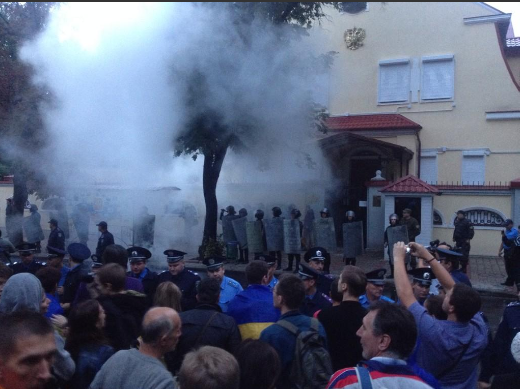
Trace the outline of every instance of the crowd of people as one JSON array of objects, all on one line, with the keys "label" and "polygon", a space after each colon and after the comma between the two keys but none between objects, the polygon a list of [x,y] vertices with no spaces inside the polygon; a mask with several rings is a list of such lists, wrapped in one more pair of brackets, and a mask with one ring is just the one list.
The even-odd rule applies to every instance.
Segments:
[{"label": "crowd of people", "polygon": [[[481,308],[481,300],[461,266],[467,253],[457,249],[467,238],[453,246],[443,242],[426,247],[414,242],[392,244],[392,272],[397,294],[395,301],[384,295],[387,269],[367,271],[347,263],[338,278],[324,270],[330,255],[325,247],[310,247],[301,258],[294,257],[297,272],[275,273],[280,264],[277,253],[257,253],[245,268],[246,286],[225,275],[226,258],[219,256],[204,258],[207,273],[202,277],[186,268],[185,252],[171,248],[163,252],[168,269],[158,275],[146,266],[152,255],[147,248],[135,246],[126,249],[115,244],[105,222],[98,223],[100,238],[94,255],[84,243],[72,243],[65,247],[65,240],[56,220],[51,220],[47,265],[35,261],[36,244],[24,243],[17,247],[21,261],[7,266],[0,262],[0,389],[59,388],[63,389],[112,388],[250,389],[333,388],[509,388],[518,387],[520,369],[520,302],[509,304],[494,338]],[[509,220],[501,248],[510,251],[507,258],[517,258],[519,248]],[[412,230],[417,228],[413,221],[404,218]],[[410,256],[415,259],[415,265],[409,270]],[[71,267],[63,265],[67,254]]]}]

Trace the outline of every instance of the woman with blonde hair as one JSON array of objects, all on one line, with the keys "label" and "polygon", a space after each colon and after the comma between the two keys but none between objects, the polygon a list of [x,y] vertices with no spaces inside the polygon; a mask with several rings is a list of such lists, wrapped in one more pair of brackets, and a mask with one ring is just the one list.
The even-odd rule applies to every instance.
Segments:
[{"label": "woman with blonde hair", "polygon": [[181,312],[181,303],[182,292],[173,282],[167,281],[159,284],[155,293],[154,298],[153,305],[156,307],[168,307],[173,309],[177,311],[177,312]]}]

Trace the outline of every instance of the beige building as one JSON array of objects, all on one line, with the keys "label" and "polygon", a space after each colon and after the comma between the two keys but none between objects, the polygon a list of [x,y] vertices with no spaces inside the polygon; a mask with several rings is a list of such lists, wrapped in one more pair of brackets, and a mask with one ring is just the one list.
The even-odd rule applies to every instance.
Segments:
[{"label": "beige building", "polygon": [[[328,123],[330,131],[319,141],[332,165],[338,189],[326,199],[334,213],[342,215],[348,208],[356,211],[365,222],[368,233],[367,247],[373,249],[382,248],[382,232],[388,223],[388,215],[410,206],[423,226],[418,241],[426,244],[436,238],[451,242],[456,211],[463,208],[475,225],[476,233],[472,243],[472,255],[496,255],[499,248],[501,223],[507,217],[520,224],[520,196],[515,181],[520,175],[520,38],[515,38],[510,23],[510,14],[505,14],[483,3],[473,2],[439,2],[391,3],[369,2],[366,8],[354,14],[329,10],[329,17],[311,31],[312,38],[318,40],[324,51],[336,52],[334,63],[328,75],[326,104],[331,115]],[[377,171],[381,170],[386,185],[408,175],[419,178],[435,190],[431,190],[406,180],[394,187],[379,191],[383,183],[367,184]]]}]

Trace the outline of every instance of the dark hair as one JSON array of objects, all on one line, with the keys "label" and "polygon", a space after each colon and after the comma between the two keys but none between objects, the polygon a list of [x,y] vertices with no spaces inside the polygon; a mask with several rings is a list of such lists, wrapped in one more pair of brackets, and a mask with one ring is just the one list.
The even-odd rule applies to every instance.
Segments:
[{"label": "dark hair", "polygon": [[459,269],[460,263],[458,258],[450,255],[443,257],[441,257],[441,260],[446,262],[450,262],[452,266],[452,269],[455,270]]},{"label": "dark hair", "polygon": [[246,277],[248,284],[257,284],[255,285],[261,284],[263,277],[267,276],[269,267],[264,261],[254,261],[247,265],[245,271]]},{"label": "dark hair", "polygon": [[125,289],[126,279],[126,273],[123,267],[116,263],[110,263],[101,267],[96,274],[98,278],[100,283],[104,285],[108,283],[112,285],[112,291],[117,292],[121,291]]},{"label": "dark hair", "polygon": [[69,333],[66,340],[65,348],[71,355],[76,362],[82,347],[97,345],[107,345],[108,341],[105,337],[103,330],[97,327],[100,314],[100,303],[96,300],[90,299],[80,303],[73,307],[68,318],[69,328]]},{"label": "dark hair", "polygon": [[56,291],[57,285],[61,278],[61,271],[53,267],[48,266],[40,269],[34,274],[40,281],[45,292],[46,293],[53,293]]},{"label": "dark hair", "polygon": [[0,278],[2,278],[6,280],[10,278],[13,274],[13,270],[2,262],[0,262]]},{"label": "dark hair", "polygon": [[197,299],[199,303],[206,304],[217,304],[219,300],[220,290],[220,283],[217,279],[213,278],[204,278],[199,284],[197,290]]},{"label": "dark hair", "polygon": [[378,336],[385,334],[390,335],[391,341],[387,352],[396,354],[399,359],[405,359],[411,354],[415,346],[417,337],[417,329],[414,317],[405,307],[399,304],[395,304],[384,301],[377,301],[369,306],[369,312],[376,311],[373,323],[373,335]]},{"label": "dark hair", "polygon": [[428,297],[424,303],[424,307],[427,309],[428,313],[434,317],[439,320],[445,320],[447,319],[447,315],[442,308],[444,298],[438,295],[436,295]]},{"label": "dark hair", "polygon": [[29,335],[45,336],[53,333],[53,327],[47,319],[38,312],[26,311],[15,311],[15,312],[0,315],[0,359],[5,360],[10,357],[16,348],[16,342],[21,339]]},{"label": "dark hair", "polygon": [[269,344],[263,341],[256,339],[245,339],[239,346],[235,353],[240,369],[240,389],[273,389],[281,372],[281,363],[277,351]]},{"label": "dark hair", "polygon": [[175,327],[171,320],[168,316],[162,315],[164,316],[157,317],[155,320],[145,323],[143,317],[141,336],[144,343],[152,345],[156,345],[164,335],[166,335],[173,331]]},{"label": "dark hair", "polygon": [[128,253],[126,249],[120,245],[113,244],[108,246],[107,246],[102,255],[102,260],[103,264],[116,263],[120,265],[125,269],[127,268],[128,257]]},{"label": "dark hair", "polygon": [[342,282],[346,283],[348,287],[349,294],[355,297],[358,297],[362,295],[366,292],[366,288],[367,280],[365,273],[358,267],[350,265],[346,265],[340,277]]},{"label": "dark hair", "polygon": [[336,277],[331,284],[330,291],[330,295],[331,299],[335,302],[341,302],[343,299],[343,295],[342,293],[338,291],[339,277]]},{"label": "dark hair", "polygon": [[479,311],[481,307],[481,298],[477,291],[467,285],[460,283],[454,285],[449,303],[454,306],[454,310],[457,317],[457,321],[465,323],[471,320]]},{"label": "dark hair", "polygon": [[305,297],[305,288],[302,280],[298,276],[291,274],[285,274],[280,277],[278,284],[276,284],[275,289],[277,295],[282,296],[285,305],[291,310],[299,308]]},{"label": "dark hair", "polygon": [[168,307],[173,309],[177,311],[177,312],[181,312],[181,303],[182,293],[177,285],[170,281],[166,281],[160,283],[157,287],[154,296],[153,302],[155,307]]}]

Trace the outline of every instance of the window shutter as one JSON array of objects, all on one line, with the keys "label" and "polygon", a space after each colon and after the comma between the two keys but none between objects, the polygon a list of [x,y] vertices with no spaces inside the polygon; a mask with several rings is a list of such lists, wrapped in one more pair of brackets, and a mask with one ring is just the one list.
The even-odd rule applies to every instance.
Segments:
[{"label": "window shutter", "polygon": [[422,79],[421,100],[454,99],[454,61],[453,56],[440,56],[438,57],[423,57],[422,70]]},{"label": "window shutter", "polygon": [[462,185],[473,185],[484,184],[485,178],[485,163],[484,156],[464,155],[462,163]]},{"label": "window shutter", "polygon": [[421,156],[420,179],[430,184],[436,184],[438,171],[437,168],[437,156]]},{"label": "window shutter", "polygon": [[410,84],[410,65],[409,60],[400,60],[396,61],[384,61],[380,62],[379,71],[379,103],[408,102],[409,98]]}]

